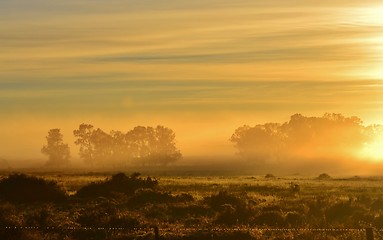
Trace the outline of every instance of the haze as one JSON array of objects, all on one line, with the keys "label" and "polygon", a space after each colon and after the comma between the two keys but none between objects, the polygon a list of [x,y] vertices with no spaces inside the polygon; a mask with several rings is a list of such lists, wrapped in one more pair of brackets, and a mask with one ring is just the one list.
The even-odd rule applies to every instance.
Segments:
[{"label": "haze", "polygon": [[[33,1],[15,0],[0,2],[0,158],[14,161],[46,158],[40,152],[49,129],[60,128],[66,141],[72,149],[72,161],[79,161],[72,131],[82,123],[89,123],[106,131],[115,130],[127,131],[138,125],[147,126],[163,125],[174,130],[178,147],[186,160],[192,158],[236,158],[236,150],[229,140],[234,131],[245,124],[252,126],[269,122],[285,123],[295,113],[311,116],[321,116],[325,113],[340,113],[347,117],[358,116],[366,125],[383,123],[383,22],[381,15],[383,4],[377,0],[304,1],[299,0],[235,1],[197,0],[193,1],[113,0],[107,2],[83,0],[54,1],[44,0]],[[380,140],[369,151],[369,158],[376,152],[373,163],[380,163]]]}]

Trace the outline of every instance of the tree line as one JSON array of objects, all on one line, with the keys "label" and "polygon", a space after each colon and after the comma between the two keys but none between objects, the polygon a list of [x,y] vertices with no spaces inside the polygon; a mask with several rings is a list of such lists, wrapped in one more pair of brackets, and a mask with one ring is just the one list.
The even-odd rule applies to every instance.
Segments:
[{"label": "tree line", "polygon": [[[175,135],[174,131],[169,128],[163,126],[151,127],[137,126],[131,130],[125,133],[120,131],[112,131],[108,133],[99,128],[95,128],[92,124],[80,124],[78,129],[74,130],[73,133],[76,138],[75,143],[79,148],[79,157],[86,163],[93,166],[124,166],[132,164],[151,165],[168,165],[180,159],[182,155],[176,146]],[[50,129],[46,138],[47,142],[40,151],[48,157],[47,166],[64,166],[69,164],[70,154],[70,150],[69,145],[64,143],[60,129]]]},{"label": "tree line", "polygon": [[268,161],[296,159],[320,158],[355,157],[363,148],[367,146],[383,133],[383,126],[379,125],[371,125],[365,126],[360,118],[356,117],[346,117],[340,114],[327,113],[320,117],[307,117],[300,114],[296,114],[291,116],[289,121],[282,124],[278,123],[268,123],[256,125],[252,127],[245,125],[236,129],[230,140],[234,144],[238,151],[238,155],[248,160],[260,163],[264,163]]},{"label": "tree line", "polygon": [[[374,142],[377,137],[383,135],[383,125],[371,125],[365,126],[359,117],[346,117],[341,114],[327,113],[320,117],[307,117],[300,114],[291,115],[289,122],[281,123],[271,123],[259,124],[252,127],[247,125],[237,128],[230,138],[236,149],[239,156],[252,162],[263,164],[269,161],[288,160],[299,160],[313,158],[334,158],[357,157],[363,148]],[[73,131],[76,138],[75,143],[79,148],[79,156],[86,163],[93,166],[103,166],[150,165],[167,165],[175,162],[181,158],[181,152],[176,148],[175,133],[171,129],[163,126],[151,127],[137,126],[128,132],[112,131],[108,133],[89,124],[80,124],[78,129]],[[63,142],[63,136],[59,129],[51,129],[46,137],[47,143],[40,151],[50,157],[46,165],[55,166],[61,166],[69,163],[70,153],[69,146]]]}]

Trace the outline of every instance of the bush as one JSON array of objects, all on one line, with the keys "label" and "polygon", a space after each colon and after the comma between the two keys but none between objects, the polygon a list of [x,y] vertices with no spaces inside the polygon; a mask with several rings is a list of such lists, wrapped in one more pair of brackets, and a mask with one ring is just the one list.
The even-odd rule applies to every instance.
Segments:
[{"label": "bush", "polygon": [[205,201],[212,209],[217,210],[222,210],[224,205],[228,205],[227,204],[231,205],[236,208],[238,207],[242,207],[247,204],[244,201],[237,197],[231,194],[227,193],[227,191],[220,191],[217,195],[213,195],[209,197],[205,198]]},{"label": "bush", "polygon": [[158,181],[149,177],[145,178],[140,178],[140,173],[135,173],[128,177],[123,173],[119,173],[114,175],[113,175],[111,179],[103,182],[95,183],[91,183],[83,187],[76,193],[76,197],[85,198],[106,197],[110,197],[117,193],[122,193],[128,196],[132,196],[137,189],[146,188],[150,189],[154,189],[158,185]]},{"label": "bush", "polygon": [[0,199],[12,202],[53,202],[62,201],[66,199],[66,193],[59,187],[55,181],[49,181],[42,179],[30,176],[23,174],[14,174],[0,181]]},{"label": "bush", "polygon": [[319,180],[330,180],[331,178],[331,176],[326,173],[324,173],[320,174],[317,178]]},{"label": "bush", "polygon": [[195,199],[189,194],[181,193],[183,194],[173,196],[171,193],[158,191],[148,188],[140,188],[142,189],[137,189],[134,195],[129,199],[128,204],[131,207],[139,207],[148,204],[160,204],[181,203],[188,203],[193,201]]},{"label": "bush", "polygon": [[349,223],[348,221],[350,220],[355,221],[353,220],[358,221],[358,219],[353,218],[356,214],[360,216],[362,214],[359,214],[365,212],[365,209],[364,209],[357,205],[355,205],[349,202],[339,202],[334,204],[326,209],[325,214],[327,221],[331,223],[343,223],[341,224]]},{"label": "bush", "polygon": [[275,179],[276,178],[275,175],[268,173],[270,174],[266,174],[265,177],[267,179]]},{"label": "bush", "polygon": [[209,210],[210,210],[207,206],[198,204],[180,204],[182,205],[177,205],[169,206],[170,213],[174,218],[183,219],[187,218],[188,219],[193,216],[194,217],[198,217],[205,216],[209,215]]},{"label": "bush", "polygon": [[114,202],[109,201],[106,199],[97,199],[96,203],[93,201],[87,204],[86,208],[81,209],[81,210],[77,219],[77,223],[85,227],[108,227],[112,217],[117,214],[118,210]]},{"label": "bush", "polygon": [[256,217],[255,222],[257,225],[273,227],[280,227],[284,226],[285,222],[285,220],[281,212],[279,211],[265,211],[267,212],[262,212]]},{"label": "bush", "polygon": [[302,214],[295,211],[292,211],[287,213],[285,219],[287,225],[291,227],[296,227],[301,226],[304,222],[304,218]]},{"label": "bush", "polygon": [[236,196],[231,194],[229,194],[225,191],[221,191],[216,195],[212,195],[211,197],[205,198],[205,202],[214,210],[219,212],[216,219],[216,223],[227,225],[232,225],[246,223],[251,216],[252,216],[252,212],[250,208],[249,208],[245,199]]}]

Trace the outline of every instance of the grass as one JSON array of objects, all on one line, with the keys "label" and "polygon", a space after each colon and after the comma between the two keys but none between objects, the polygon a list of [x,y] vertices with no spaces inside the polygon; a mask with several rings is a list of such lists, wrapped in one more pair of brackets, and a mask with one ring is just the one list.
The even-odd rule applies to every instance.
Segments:
[{"label": "grass", "polygon": [[[171,229],[166,233],[167,239],[178,239],[182,235],[198,240],[196,229],[267,228],[361,228],[372,226],[378,229],[383,228],[383,178],[378,177],[350,178],[334,178],[319,180],[314,176],[282,176],[270,177],[250,175],[244,176],[174,176],[150,174],[160,182],[158,186],[151,190],[138,190],[133,196],[116,193],[106,197],[83,200],[77,199],[75,193],[83,187],[93,182],[104,182],[112,177],[112,173],[33,173],[32,175],[50,181],[54,180],[68,195],[68,202],[44,204],[40,203],[26,204],[1,202],[0,227],[6,224],[18,226],[35,225],[78,227],[105,226],[109,227],[128,226],[146,229],[156,225],[163,229]],[[268,234],[269,239],[319,239],[323,233],[315,232],[308,233],[303,230],[299,232],[258,232],[254,230],[250,235],[243,235],[244,238],[261,239]],[[58,240],[65,235],[66,239],[117,239],[121,234],[128,239],[140,239],[134,234],[128,238],[127,233],[122,233],[100,236],[96,230],[86,232],[68,233],[56,233]],[[340,233],[326,233],[330,239],[360,239],[360,235],[354,232],[344,232]],[[236,234],[231,231],[235,235],[219,236],[226,239],[235,239]],[[19,239],[30,239],[22,232]],[[212,234],[199,233],[206,239]],[[4,232],[0,229],[0,238],[5,239]],[[33,234],[40,236],[47,233],[34,232]],[[0,179],[8,178],[6,174],[2,174]],[[189,232],[185,229],[194,229]]]}]

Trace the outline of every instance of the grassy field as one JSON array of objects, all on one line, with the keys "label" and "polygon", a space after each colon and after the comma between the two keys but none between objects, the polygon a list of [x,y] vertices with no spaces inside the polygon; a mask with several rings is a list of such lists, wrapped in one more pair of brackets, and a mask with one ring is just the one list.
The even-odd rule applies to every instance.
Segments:
[{"label": "grassy field", "polygon": [[[32,201],[10,200],[0,196],[0,239],[78,239],[140,239],[155,238],[153,229],[156,225],[160,230],[160,235],[166,239],[331,239],[363,239],[365,235],[364,229],[372,226],[375,230],[375,239],[379,239],[383,222],[383,177],[351,177],[341,178],[325,176],[321,179],[297,175],[291,176],[256,175],[246,176],[184,176],[154,174],[137,176],[130,173],[115,175],[111,173],[41,173],[35,172],[27,175],[48,181],[54,181],[65,196],[62,200]],[[3,183],[10,177],[5,172],[1,177]],[[14,192],[23,191],[22,187],[12,188]],[[39,230],[28,228],[38,227]]]}]

